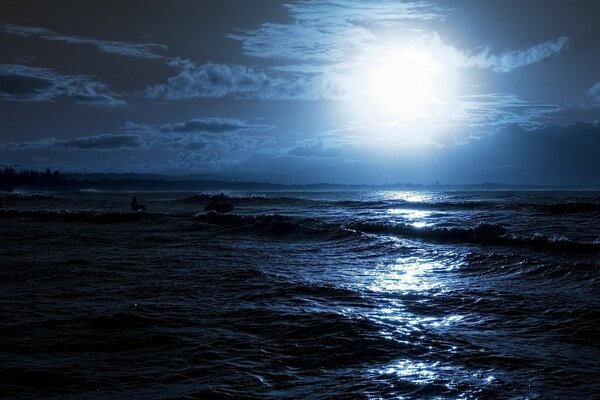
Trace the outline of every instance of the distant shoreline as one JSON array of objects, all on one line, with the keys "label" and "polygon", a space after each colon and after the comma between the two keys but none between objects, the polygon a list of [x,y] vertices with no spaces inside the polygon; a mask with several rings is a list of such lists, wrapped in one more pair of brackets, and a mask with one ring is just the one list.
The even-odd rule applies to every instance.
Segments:
[{"label": "distant shoreline", "polygon": [[257,191],[269,193],[292,192],[336,192],[359,191],[410,191],[475,192],[479,191],[500,192],[555,192],[600,191],[600,186],[587,186],[565,185],[558,186],[540,185],[469,184],[461,185],[421,185],[417,184],[395,185],[370,185],[318,184],[296,184],[290,185],[254,182],[200,181],[190,181],[116,180],[84,181],[70,180],[68,186],[19,186],[12,189],[0,189],[0,192],[17,194],[37,191],[56,192],[97,193],[157,192],[217,192],[240,191]]},{"label": "distant shoreline", "polygon": [[286,184],[250,181],[223,180],[148,174],[64,174],[54,171],[39,172],[34,170],[17,171],[6,166],[0,173],[0,191],[13,193],[39,191],[74,192],[199,192],[238,191],[289,192],[324,191],[372,191],[376,190],[397,191],[585,191],[600,191],[600,184],[592,185],[563,185],[517,184],[487,182],[467,184],[449,184],[437,183],[421,184],[417,183],[361,184],[314,183],[308,184]]}]

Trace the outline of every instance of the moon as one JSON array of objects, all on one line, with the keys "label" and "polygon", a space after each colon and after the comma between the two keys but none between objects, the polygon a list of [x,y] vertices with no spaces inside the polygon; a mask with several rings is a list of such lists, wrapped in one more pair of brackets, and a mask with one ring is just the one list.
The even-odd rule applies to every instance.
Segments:
[{"label": "moon", "polygon": [[443,66],[430,53],[412,48],[406,48],[402,50],[391,50],[385,52],[371,62],[367,69],[367,83],[366,92],[370,101],[377,107],[384,111],[393,113],[399,116],[414,117],[426,110],[428,105],[436,102],[438,98],[436,91],[437,84],[443,73]]}]

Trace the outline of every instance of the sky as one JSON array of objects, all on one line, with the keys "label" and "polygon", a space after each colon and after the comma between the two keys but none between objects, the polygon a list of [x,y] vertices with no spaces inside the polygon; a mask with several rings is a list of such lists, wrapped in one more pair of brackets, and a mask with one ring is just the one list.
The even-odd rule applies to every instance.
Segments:
[{"label": "sky", "polygon": [[415,1],[367,0],[241,1],[63,1],[4,0],[0,4],[0,164],[21,168],[54,169],[67,172],[153,173],[283,183],[427,183],[437,181],[450,184],[496,182],[517,184],[600,185],[600,2],[549,0]]}]

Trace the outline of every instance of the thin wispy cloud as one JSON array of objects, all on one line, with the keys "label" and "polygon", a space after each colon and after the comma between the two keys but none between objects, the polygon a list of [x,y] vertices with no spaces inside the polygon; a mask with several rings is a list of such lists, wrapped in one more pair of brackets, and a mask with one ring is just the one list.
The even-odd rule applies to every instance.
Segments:
[{"label": "thin wispy cloud", "polygon": [[288,24],[266,23],[254,30],[247,30],[226,35],[230,38],[242,42],[244,54],[264,58],[320,61],[333,62],[343,60],[351,51],[363,48],[377,38],[370,28],[398,26],[410,21],[423,21],[443,18],[449,11],[425,2],[367,1],[330,0],[332,1],[306,1],[286,4],[293,22]]},{"label": "thin wispy cloud", "polygon": [[550,122],[547,118],[551,115],[564,110],[564,107],[552,104],[542,104],[526,101],[513,94],[505,93],[492,93],[480,95],[463,96],[455,101],[458,106],[453,116],[454,120],[461,126],[475,128],[493,128],[511,124],[520,126],[529,129],[533,129],[541,127]]},{"label": "thin wispy cloud", "polygon": [[155,59],[165,58],[159,52],[168,50],[165,45],[154,43],[134,43],[122,41],[111,41],[84,37],[73,35],[64,35],[44,28],[38,27],[19,26],[10,24],[5,24],[0,29],[1,33],[16,35],[23,37],[31,37],[40,38],[45,40],[61,42],[71,44],[92,45],[102,52],[121,56]]},{"label": "thin wispy cloud", "polygon": [[496,72],[506,73],[518,68],[538,63],[558,54],[568,46],[569,42],[569,38],[564,36],[554,40],[548,41],[520,50],[511,50],[503,52],[499,54],[490,54],[490,50],[486,50],[476,55],[470,57],[467,62],[467,65],[485,69],[490,69]]},{"label": "thin wispy cloud", "polygon": [[600,101],[600,82],[599,82],[594,85],[588,90],[587,94],[593,98],[597,101]]},{"label": "thin wispy cloud", "polygon": [[366,47],[368,43],[374,41],[375,37],[368,29],[354,26],[333,27],[328,25],[318,28],[310,26],[276,24],[266,23],[256,30],[228,35],[231,39],[242,41],[244,54],[256,57],[287,60],[332,62],[333,61],[342,61],[352,50]]},{"label": "thin wispy cloud", "polygon": [[61,75],[51,69],[31,67],[22,65],[8,64],[0,64],[0,100],[11,101],[41,102],[50,101],[62,96],[69,97],[79,104],[112,106],[124,104],[123,100],[109,90],[105,84],[97,81],[87,75]]},{"label": "thin wispy cloud", "polygon": [[570,41],[568,37],[562,36],[554,40],[550,40],[519,49],[505,49],[501,51],[495,51],[488,47],[475,51],[461,48],[443,41],[437,32],[423,34],[407,42],[409,46],[423,49],[432,53],[448,67],[466,69],[472,68],[492,71],[498,73],[508,73],[516,69],[543,62],[547,59],[558,55],[568,48]]},{"label": "thin wispy cloud", "polygon": [[334,25],[357,24],[375,24],[386,26],[395,26],[403,23],[408,20],[426,20],[443,19],[454,10],[448,8],[444,8],[427,1],[407,1],[399,2],[395,0],[366,0],[362,1],[346,0],[308,0],[285,5],[290,11],[296,21],[305,23],[309,25],[313,24],[320,25],[324,19]]}]

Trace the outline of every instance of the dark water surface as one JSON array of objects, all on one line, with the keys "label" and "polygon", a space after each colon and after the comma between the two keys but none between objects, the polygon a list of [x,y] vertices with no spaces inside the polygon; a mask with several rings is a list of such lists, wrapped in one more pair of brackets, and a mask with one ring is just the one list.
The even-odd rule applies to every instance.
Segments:
[{"label": "dark water surface", "polygon": [[127,213],[131,194],[92,193],[54,194],[51,198],[24,196],[10,198],[0,215],[0,398],[77,399],[253,398],[316,399],[341,398],[373,399],[402,398],[597,398],[600,388],[600,193],[496,192],[365,192],[297,193],[228,193],[236,210],[228,215],[203,214],[207,196],[175,193],[136,194],[147,207],[146,214]]}]

